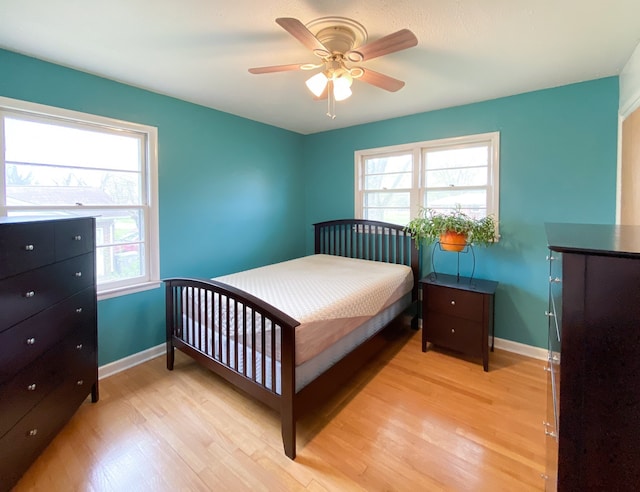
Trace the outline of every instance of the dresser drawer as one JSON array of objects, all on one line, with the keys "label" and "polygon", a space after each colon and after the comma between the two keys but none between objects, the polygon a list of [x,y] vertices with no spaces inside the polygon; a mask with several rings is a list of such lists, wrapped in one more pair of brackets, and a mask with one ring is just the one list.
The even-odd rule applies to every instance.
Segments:
[{"label": "dresser drawer", "polygon": [[[89,330],[83,327],[69,334],[65,342],[64,348],[66,368],[66,376],[76,381],[86,379],[85,383],[91,384],[97,380],[97,348],[96,334],[93,330]],[[94,375],[87,380],[87,373]]]},{"label": "dresser drawer", "polygon": [[84,219],[64,220],[55,222],[55,257],[56,261],[84,254],[93,251],[94,247],[94,233],[95,227],[93,218],[82,218]]},{"label": "dresser drawer", "polygon": [[27,414],[0,439],[0,484],[14,484],[21,476],[29,465],[49,443],[57,433],[72,416],[91,390],[90,385],[77,385],[75,381],[68,381],[58,386]]},{"label": "dresser drawer", "polygon": [[464,290],[432,285],[426,285],[426,297],[425,301],[428,305],[428,310],[450,316],[458,317],[480,322],[483,320],[483,294]]},{"label": "dresser drawer", "polygon": [[482,356],[483,342],[486,343],[487,338],[482,336],[483,329],[481,323],[468,320],[463,318],[453,317],[436,312],[429,311],[426,315],[423,328],[425,331],[426,340],[436,345],[467,354],[471,356]]},{"label": "dresser drawer", "polygon": [[87,287],[94,285],[95,270],[93,252],[76,257],[15,276],[0,281],[0,312],[3,313],[0,322],[0,332],[15,324],[72,295]]},{"label": "dresser drawer", "polygon": [[0,408],[0,437],[16,424],[20,418],[32,408],[48,394],[64,381],[65,373],[64,367],[61,363],[61,355],[60,350],[64,347],[60,344],[55,346],[42,356],[24,368],[17,375],[0,385]]},{"label": "dresser drawer", "polygon": [[0,438],[7,431],[28,411],[50,392],[64,381],[73,381],[78,386],[89,386],[97,380],[97,357],[95,339],[95,333],[84,326],[77,326],[60,342],[52,347],[40,357],[24,368],[12,378],[0,385],[0,402],[12,402],[8,404],[0,404]]},{"label": "dresser drawer", "polygon": [[55,253],[52,247],[54,243],[54,225],[50,222],[27,223],[7,224],[0,228],[0,279],[46,265],[55,262]]},{"label": "dresser drawer", "polygon": [[95,290],[92,285],[79,293],[0,333],[0,383],[11,377],[52,347],[67,334],[83,326],[89,327],[94,330],[96,313],[96,303]]}]

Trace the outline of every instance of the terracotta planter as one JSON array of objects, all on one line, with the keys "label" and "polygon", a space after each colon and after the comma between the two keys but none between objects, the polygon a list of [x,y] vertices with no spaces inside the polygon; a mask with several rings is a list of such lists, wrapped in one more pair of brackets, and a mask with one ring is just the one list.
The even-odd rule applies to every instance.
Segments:
[{"label": "terracotta planter", "polygon": [[460,252],[464,249],[467,243],[467,235],[465,234],[457,233],[453,231],[449,231],[440,235],[440,244],[442,249],[446,251]]}]

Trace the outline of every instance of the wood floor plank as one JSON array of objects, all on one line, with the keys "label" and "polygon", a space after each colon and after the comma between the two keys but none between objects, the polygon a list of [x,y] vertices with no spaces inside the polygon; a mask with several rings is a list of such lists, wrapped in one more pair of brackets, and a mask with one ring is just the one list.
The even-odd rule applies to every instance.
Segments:
[{"label": "wood floor plank", "polygon": [[19,482],[14,492],[35,491],[206,491],[210,490],[321,491],[368,490],[411,491],[534,491],[543,489],[544,439],[542,424],[545,414],[546,380],[542,362],[498,350],[490,355],[490,373],[485,373],[478,361],[458,357],[439,349],[421,353],[420,332],[406,330],[333,397],[298,422],[298,458],[292,462],[283,453],[278,414],[246,396],[178,351],[174,371],[166,371],[164,358],[157,358],[101,381],[101,400],[95,405],[87,401]]}]

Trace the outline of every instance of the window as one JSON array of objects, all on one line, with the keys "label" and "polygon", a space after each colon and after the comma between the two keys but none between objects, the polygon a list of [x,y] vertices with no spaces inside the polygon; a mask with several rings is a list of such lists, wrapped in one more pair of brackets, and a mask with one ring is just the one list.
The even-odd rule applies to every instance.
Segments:
[{"label": "window", "polygon": [[159,281],[156,128],[75,112],[0,97],[0,174],[2,185],[0,189],[0,215],[17,216],[61,216],[88,215],[96,217],[96,269],[99,299],[154,287]]},{"label": "window", "polygon": [[499,198],[498,190],[499,178],[499,132],[459,137],[355,152],[355,212],[357,218],[389,222],[404,225],[423,207],[446,211],[459,207],[468,214],[478,218],[492,214],[498,222]]}]

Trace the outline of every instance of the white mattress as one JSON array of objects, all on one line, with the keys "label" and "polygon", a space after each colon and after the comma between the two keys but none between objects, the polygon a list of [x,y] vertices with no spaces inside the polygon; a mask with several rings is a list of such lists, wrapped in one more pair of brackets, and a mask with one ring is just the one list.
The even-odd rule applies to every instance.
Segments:
[{"label": "white mattress", "polygon": [[[314,255],[220,277],[213,279],[243,290],[271,304],[301,323],[296,329],[295,361],[296,365],[296,390],[300,389],[362,342],[373,335],[410,305],[413,276],[411,269],[407,266],[327,255]],[[203,296],[193,296],[188,288],[184,305],[188,307],[183,318],[185,341],[252,378],[253,364],[245,365],[245,348],[248,361],[257,356],[255,371],[261,380],[259,365],[263,353],[270,353],[271,339],[271,327],[268,320],[264,326],[265,338],[264,348],[260,336],[255,340],[256,350],[254,355],[250,340],[244,340],[242,334],[222,331],[221,336],[197,329],[205,317],[223,320],[238,318],[241,327],[245,314],[244,307],[231,305],[209,298],[205,304]],[[227,350],[227,343],[235,336],[239,337],[235,344],[240,348],[237,358],[234,349]],[[264,385],[272,388],[271,367],[274,361],[269,360],[269,366]],[[279,342],[275,342],[277,354],[275,364],[279,368]],[[255,324],[261,326],[262,321],[258,315]],[[280,393],[280,382],[276,380],[276,390]]]},{"label": "white mattress", "polygon": [[296,329],[296,365],[302,364],[392,304],[413,289],[413,276],[409,266],[328,255],[313,255],[220,277],[214,279],[243,290],[271,304],[301,323]]}]

